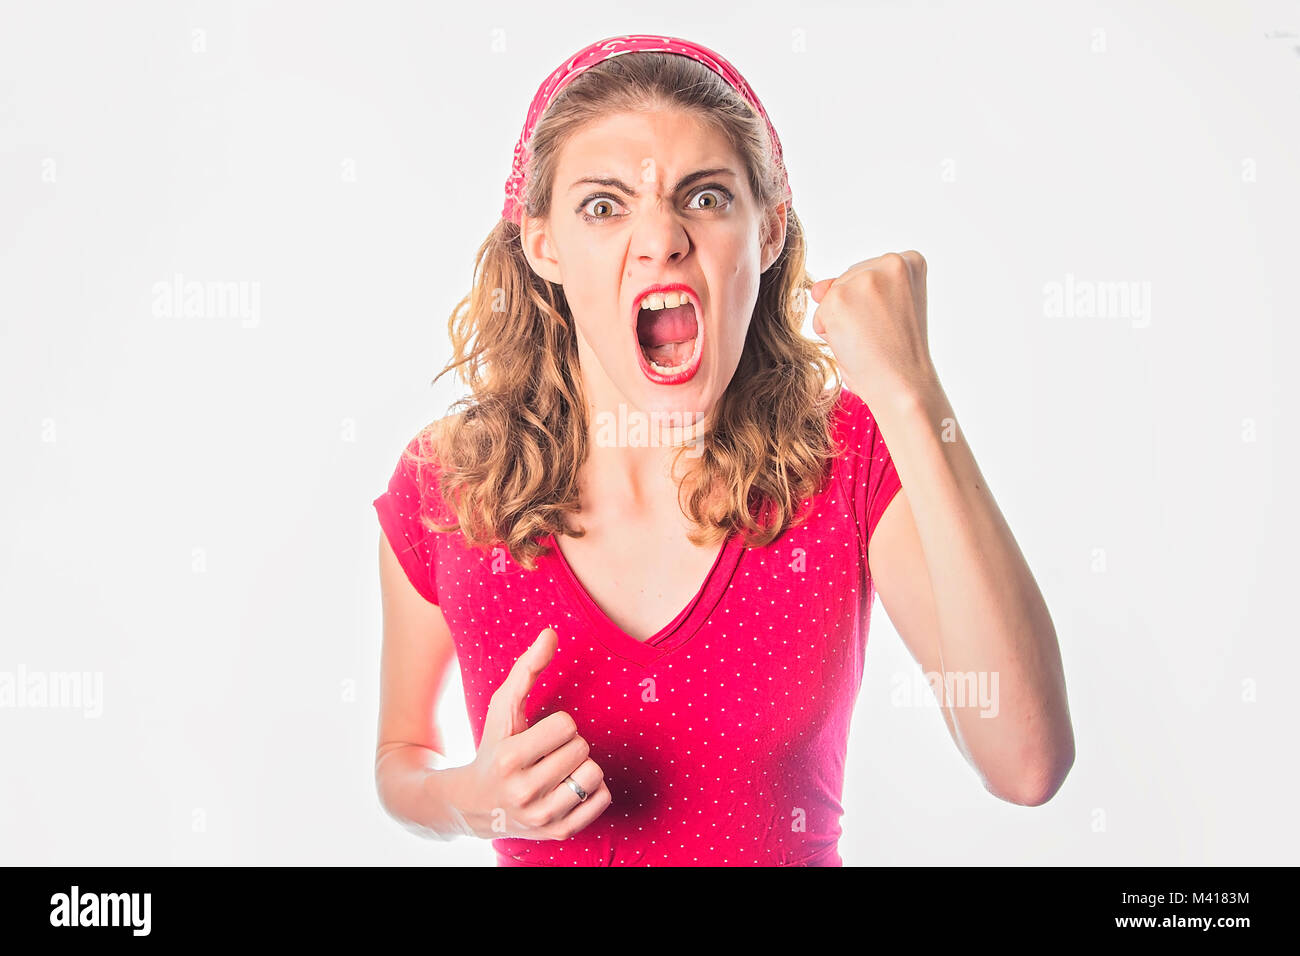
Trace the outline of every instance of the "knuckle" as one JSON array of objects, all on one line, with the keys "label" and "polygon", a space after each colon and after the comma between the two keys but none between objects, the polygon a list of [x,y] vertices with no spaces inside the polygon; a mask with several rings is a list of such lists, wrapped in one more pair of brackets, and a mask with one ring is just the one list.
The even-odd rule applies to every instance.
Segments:
[{"label": "knuckle", "polygon": [[491,772],[499,778],[509,778],[513,767],[509,750],[502,748],[495,751],[492,756],[490,763]]},{"label": "knuckle", "polygon": [[527,788],[521,781],[512,778],[507,780],[504,789],[504,798],[511,807],[523,807],[529,803],[531,795],[527,792]]},{"label": "knuckle", "polygon": [[567,840],[577,832],[579,828],[567,819],[555,825],[553,829],[556,839],[561,840]]},{"label": "knuckle", "polygon": [[893,280],[892,269],[883,263],[881,268],[869,269],[862,273],[861,280],[862,287],[870,293],[878,293],[886,288]]},{"label": "knuckle", "polygon": [[532,806],[527,806],[520,809],[516,815],[518,820],[529,829],[540,829],[545,827],[547,822],[545,815],[539,808]]}]

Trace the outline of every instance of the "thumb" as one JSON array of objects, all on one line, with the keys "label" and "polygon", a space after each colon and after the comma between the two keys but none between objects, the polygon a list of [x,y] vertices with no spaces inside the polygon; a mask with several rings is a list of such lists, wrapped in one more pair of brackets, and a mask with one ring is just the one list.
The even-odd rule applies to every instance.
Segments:
[{"label": "thumb", "polygon": [[485,720],[483,737],[498,742],[527,728],[525,709],[527,697],[538,676],[550,664],[558,645],[558,634],[549,626],[542,632],[517,660],[491,700]]},{"label": "thumb", "polygon": [[836,279],[828,278],[813,283],[809,290],[814,302],[820,304],[821,299],[829,289]]},{"label": "thumb", "polygon": [[[820,280],[812,285],[809,290],[815,304],[820,305],[822,299],[835,280],[832,278]],[[824,324],[821,320],[820,309],[813,312],[813,330],[818,335],[825,338],[826,330]]]}]

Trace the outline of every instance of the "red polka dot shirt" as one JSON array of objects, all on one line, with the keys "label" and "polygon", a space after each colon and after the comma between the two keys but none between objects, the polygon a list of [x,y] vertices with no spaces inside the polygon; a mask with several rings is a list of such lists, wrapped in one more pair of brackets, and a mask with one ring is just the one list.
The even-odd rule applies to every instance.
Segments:
[{"label": "red polka dot shirt", "polygon": [[643,642],[620,630],[591,598],[548,535],[551,550],[531,573],[514,562],[504,547],[468,549],[458,533],[428,533],[418,520],[421,506],[445,521],[452,513],[437,495],[436,475],[401,458],[385,492],[374,501],[382,528],[415,589],[440,606],[455,642],[475,746],[481,739],[488,701],[518,658],[547,625],[559,632],[558,650],[529,693],[526,712],[529,725],[558,709],[572,714],[604,774],[613,802],[593,823],[563,842],[505,838],[492,841],[500,865],[842,865],[838,850],[844,769],[851,715],[860,686],[874,592],[865,555],[870,535],[901,484],[884,441],[863,399],[843,388],[831,424],[840,449],[829,480],[812,499],[809,519],[763,548],[745,548],[738,534],[728,539],[695,597],[669,624]]}]

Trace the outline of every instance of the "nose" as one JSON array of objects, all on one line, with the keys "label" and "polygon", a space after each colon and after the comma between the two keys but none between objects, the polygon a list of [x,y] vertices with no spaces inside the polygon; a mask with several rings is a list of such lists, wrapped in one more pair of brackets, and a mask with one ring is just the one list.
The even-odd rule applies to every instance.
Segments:
[{"label": "nose", "polygon": [[643,263],[652,265],[657,262],[675,263],[686,255],[690,248],[690,239],[679,218],[669,203],[660,198],[653,202],[637,213],[638,220],[635,225],[632,240],[632,254]]}]

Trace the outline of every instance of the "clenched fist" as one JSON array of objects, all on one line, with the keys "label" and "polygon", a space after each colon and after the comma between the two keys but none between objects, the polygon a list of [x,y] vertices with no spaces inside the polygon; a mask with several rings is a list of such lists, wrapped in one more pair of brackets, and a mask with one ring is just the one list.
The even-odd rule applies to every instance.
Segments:
[{"label": "clenched fist", "polygon": [[929,350],[927,326],[927,264],[919,252],[890,253],[855,264],[839,277],[814,282],[810,292],[817,305],[812,328],[830,346],[847,386],[870,406],[881,404],[938,381]]}]

